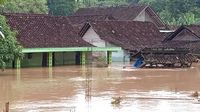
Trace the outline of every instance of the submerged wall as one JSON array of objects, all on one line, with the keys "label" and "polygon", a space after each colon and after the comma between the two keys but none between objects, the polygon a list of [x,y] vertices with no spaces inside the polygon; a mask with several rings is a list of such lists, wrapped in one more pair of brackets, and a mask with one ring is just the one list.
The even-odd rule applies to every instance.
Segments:
[{"label": "submerged wall", "polygon": [[[77,64],[77,61],[79,61],[78,65],[79,63],[80,65],[80,55],[76,56],[76,52],[56,52],[58,53],[54,53],[53,60],[53,66],[68,65],[73,65]],[[25,54],[23,59],[21,61],[21,67],[40,67],[44,66],[44,62],[46,63],[45,66],[49,65],[48,64],[48,57],[44,58],[45,57],[44,55],[46,54],[42,53],[27,53],[29,54]],[[9,68],[12,68],[14,64],[10,63],[8,65]],[[46,56],[48,56],[47,54]]]},{"label": "submerged wall", "polygon": [[21,61],[21,67],[38,67],[42,66],[42,53],[27,53],[29,54],[25,54],[24,57]]},{"label": "submerged wall", "polygon": [[76,63],[76,53],[74,52],[63,52],[61,53],[57,53],[53,54],[56,56],[54,56],[55,66],[62,65],[75,65]]}]

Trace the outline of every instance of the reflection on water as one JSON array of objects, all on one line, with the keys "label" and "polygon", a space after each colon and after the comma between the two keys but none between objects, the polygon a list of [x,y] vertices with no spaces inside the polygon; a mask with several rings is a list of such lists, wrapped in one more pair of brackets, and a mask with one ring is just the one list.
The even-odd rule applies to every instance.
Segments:
[{"label": "reflection on water", "polygon": [[[49,68],[26,68],[18,70],[7,70],[4,72],[0,72],[0,111],[2,110],[5,103],[9,101],[11,112],[83,112],[128,112],[132,111],[153,112],[151,111],[158,112],[198,112],[200,107],[200,102],[190,96],[191,93],[195,91],[200,91],[200,65],[198,64],[193,67],[186,69],[132,69],[128,68],[124,69],[118,65],[114,65],[108,68],[97,68],[89,66],[69,66]],[[112,97],[118,97],[122,97],[122,101],[120,105],[111,105]]]}]

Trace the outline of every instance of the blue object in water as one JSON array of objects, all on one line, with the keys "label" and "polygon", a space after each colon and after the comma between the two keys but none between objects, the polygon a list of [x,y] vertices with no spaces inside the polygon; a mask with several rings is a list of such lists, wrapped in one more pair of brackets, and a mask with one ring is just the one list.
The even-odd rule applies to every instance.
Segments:
[{"label": "blue object in water", "polygon": [[141,57],[137,58],[137,59],[133,66],[137,68],[141,68],[143,64],[143,59],[144,58]]}]

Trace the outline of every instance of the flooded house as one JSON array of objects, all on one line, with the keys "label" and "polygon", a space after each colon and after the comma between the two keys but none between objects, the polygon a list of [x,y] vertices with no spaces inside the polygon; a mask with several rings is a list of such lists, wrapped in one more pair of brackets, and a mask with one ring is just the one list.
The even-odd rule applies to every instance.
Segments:
[{"label": "flooded house", "polygon": [[[152,8],[148,6],[140,5],[132,5],[128,6],[124,6],[108,7],[98,7],[82,8],[78,9],[73,15],[74,16],[78,16],[84,18],[91,18],[89,19],[84,19],[90,21],[90,19],[96,16],[97,17],[101,17],[102,16],[106,17],[107,20],[111,20],[128,21],[145,21],[154,23],[160,30],[166,29],[166,25],[165,24]],[[100,18],[98,18],[99,21]],[[102,19],[105,20],[105,18]]]},{"label": "flooded house", "polygon": [[200,57],[200,31],[199,33],[200,29],[200,25],[182,25],[184,26],[180,26],[174,33],[172,33],[165,38],[160,45],[161,46],[175,48],[188,48],[192,54],[198,56],[196,57]]},{"label": "flooded house", "polygon": [[179,27],[174,31],[174,32],[164,36],[164,39],[158,44],[156,44],[148,48],[148,47],[144,49],[137,53],[138,58],[134,66],[137,67],[141,68],[142,67],[190,67],[193,62],[198,62],[198,58],[200,57],[200,35],[199,31],[200,27],[199,25],[184,25]]},{"label": "flooded house", "polygon": [[71,65],[75,65],[86,64],[87,62],[87,55],[93,51],[105,52],[109,52],[110,55],[112,51],[122,50],[121,49],[120,47],[106,48],[98,48],[90,44],[82,39],[74,30],[67,17],[59,16],[54,16],[42,14],[4,14],[6,17],[11,28],[17,32],[17,40],[23,47],[22,52],[25,54],[23,60],[17,60],[12,64],[10,66],[19,68],[20,66],[23,67],[34,67],[41,66],[45,67],[48,66]]},{"label": "flooded house", "polygon": [[139,68],[178,68],[191,67],[192,64],[196,59],[197,58],[190,53],[188,48],[176,48],[166,47],[168,48],[162,47],[158,47],[152,48],[154,47],[148,47],[150,48],[145,48],[141,50],[141,51],[137,53],[137,59],[134,64],[134,67]]},{"label": "flooded house", "polygon": [[83,39],[84,40],[92,45],[99,47],[122,47],[123,51],[113,52],[112,55],[112,60],[115,62],[121,62],[125,61],[129,62],[131,58],[131,56],[130,58],[131,53],[136,53],[142,49],[146,47],[148,47],[158,43],[163,39],[161,34],[158,29],[154,24],[150,22],[130,21],[96,21],[94,22],[90,22],[85,24],[79,33],[79,34]]}]

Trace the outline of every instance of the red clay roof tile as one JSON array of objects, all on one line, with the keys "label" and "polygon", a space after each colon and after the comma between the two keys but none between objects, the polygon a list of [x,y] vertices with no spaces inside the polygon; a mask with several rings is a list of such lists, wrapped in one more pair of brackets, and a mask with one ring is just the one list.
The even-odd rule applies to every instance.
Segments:
[{"label": "red clay roof tile", "polygon": [[[127,21],[97,21],[93,22],[89,22],[88,24],[85,24],[85,26],[90,25],[94,30],[100,37],[100,38],[109,42],[115,45],[122,47],[123,49],[134,50],[139,50],[152,45],[155,44],[159,43],[163,39],[161,34],[157,28],[153,23],[149,22],[128,21]],[[80,33],[81,36],[85,35],[83,34],[88,30],[83,27],[81,32]]]},{"label": "red clay roof tile", "polygon": [[77,34],[74,30],[67,17],[65,17],[59,16],[59,17],[42,14],[4,14],[8,20],[8,22],[12,29],[16,30],[18,32],[17,39],[22,46],[26,48],[34,48],[53,47],[77,47],[90,46],[90,44],[89,44],[82,39]]}]

